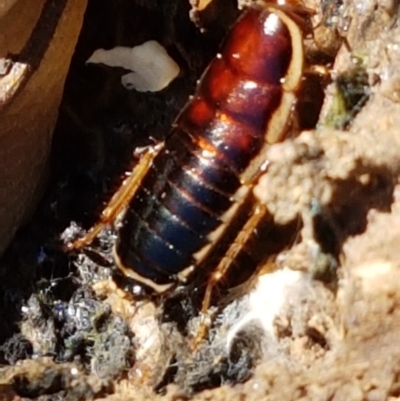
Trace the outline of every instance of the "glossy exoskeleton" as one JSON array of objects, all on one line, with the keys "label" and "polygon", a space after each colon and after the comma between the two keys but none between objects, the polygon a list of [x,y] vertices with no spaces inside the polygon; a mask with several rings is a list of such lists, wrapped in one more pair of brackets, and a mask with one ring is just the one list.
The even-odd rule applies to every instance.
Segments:
[{"label": "glossy exoskeleton", "polygon": [[[283,140],[287,132],[304,68],[303,35],[308,15],[301,7],[266,3],[246,9],[232,28],[219,54],[213,60],[201,78],[195,93],[177,118],[173,129],[164,142],[147,150],[125,184],[112,200],[103,213],[102,222],[72,246],[87,244],[99,231],[102,225],[111,222],[124,204],[128,203],[115,249],[116,264],[125,275],[161,294],[177,284],[187,282],[193,273],[206,259],[240,212],[242,205],[252,194],[252,189],[266,162],[265,153],[270,145]],[[241,244],[245,242],[268,211],[262,205],[256,205],[251,216],[239,233],[216,268],[207,278],[208,284],[202,310],[206,311],[209,305],[212,287],[224,275]]]}]

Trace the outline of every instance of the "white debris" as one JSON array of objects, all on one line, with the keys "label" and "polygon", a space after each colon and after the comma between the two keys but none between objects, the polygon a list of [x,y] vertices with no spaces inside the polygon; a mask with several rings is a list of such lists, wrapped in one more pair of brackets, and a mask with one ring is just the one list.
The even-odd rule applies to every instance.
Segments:
[{"label": "white debris", "polygon": [[0,61],[1,66],[0,67],[0,106],[1,106],[10,100],[20,87],[27,73],[29,67],[28,63],[12,62],[8,59],[1,58]]},{"label": "white debris", "polygon": [[140,92],[156,92],[161,90],[168,86],[171,81],[177,77],[180,71],[179,67],[175,61],[168,55],[164,47],[155,41],[149,41],[132,48],[118,46],[109,50],[97,49],[85,63],[103,64],[113,67],[120,67],[133,71],[121,77],[121,84],[128,89],[134,89]]},{"label": "white debris", "polygon": [[250,323],[258,323],[262,328],[268,337],[275,337],[274,330],[274,321],[276,317],[288,303],[292,302],[293,298],[298,298],[299,294],[304,288],[306,275],[302,272],[289,269],[282,269],[271,273],[265,274],[259,277],[255,289],[249,294],[248,305],[249,310],[229,331],[226,344],[229,351],[233,342],[240,331],[245,330]]}]

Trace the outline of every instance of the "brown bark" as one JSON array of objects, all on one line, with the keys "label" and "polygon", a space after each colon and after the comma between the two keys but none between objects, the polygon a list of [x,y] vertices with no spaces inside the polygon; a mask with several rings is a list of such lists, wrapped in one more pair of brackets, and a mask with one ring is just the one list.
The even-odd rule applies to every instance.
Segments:
[{"label": "brown bark", "polygon": [[[4,251],[15,232],[34,207],[44,181],[54,125],[56,121],[65,79],[81,26],[87,2],[83,0],[59,0],[55,1],[37,0],[20,0],[8,9],[9,1],[0,0],[0,11],[7,11],[4,16],[0,12],[0,56],[9,66],[0,77],[0,253]],[[20,78],[9,74],[17,74],[17,69],[22,72]]]}]

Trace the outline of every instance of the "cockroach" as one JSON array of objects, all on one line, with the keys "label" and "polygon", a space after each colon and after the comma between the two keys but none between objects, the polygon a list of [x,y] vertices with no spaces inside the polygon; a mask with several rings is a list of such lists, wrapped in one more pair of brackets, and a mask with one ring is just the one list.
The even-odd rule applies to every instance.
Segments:
[{"label": "cockroach", "polygon": [[[220,52],[207,68],[199,82],[195,93],[178,116],[170,133],[164,142],[146,149],[137,165],[103,212],[100,223],[93,227],[86,236],[72,244],[70,248],[78,248],[91,242],[105,224],[111,224],[124,206],[126,209],[114,251],[117,266],[124,275],[157,294],[164,294],[178,285],[188,283],[193,274],[199,269],[240,213],[245,202],[253,197],[252,189],[266,165],[266,151],[270,145],[284,140],[289,130],[291,117],[304,71],[303,37],[309,26],[309,10],[296,4],[268,2],[245,9],[232,28]],[[224,277],[243,244],[247,242],[258,225],[269,213],[263,205],[255,204],[249,218],[237,235],[216,267],[206,276],[208,281],[201,310],[204,317],[210,305],[213,287]]]}]

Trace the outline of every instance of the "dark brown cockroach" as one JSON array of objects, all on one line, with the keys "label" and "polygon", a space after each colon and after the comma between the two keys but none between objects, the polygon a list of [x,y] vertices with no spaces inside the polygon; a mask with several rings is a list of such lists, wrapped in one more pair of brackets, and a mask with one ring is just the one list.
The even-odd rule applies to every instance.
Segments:
[{"label": "dark brown cockroach", "polygon": [[[252,196],[252,189],[266,162],[266,151],[270,145],[283,140],[287,132],[304,68],[303,39],[304,29],[308,24],[308,14],[299,6],[266,3],[245,10],[234,25],[221,51],[211,63],[201,78],[196,91],[175,121],[174,128],[164,142],[145,151],[139,163],[105,210],[100,223],[71,246],[76,248],[89,243],[105,224],[112,223],[122,207],[127,206],[115,248],[116,265],[126,276],[158,293],[164,293],[179,284],[188,282],[191,276],[207,258],[239,214],[242,206]],[[243,244],[247,241],[259,223],[268,213],[265,207],[256,204],[250,217],[217,266],[207,277],[208,282],[202,307],[203,314],[209,308],[213,286],[223,277]]]}]

